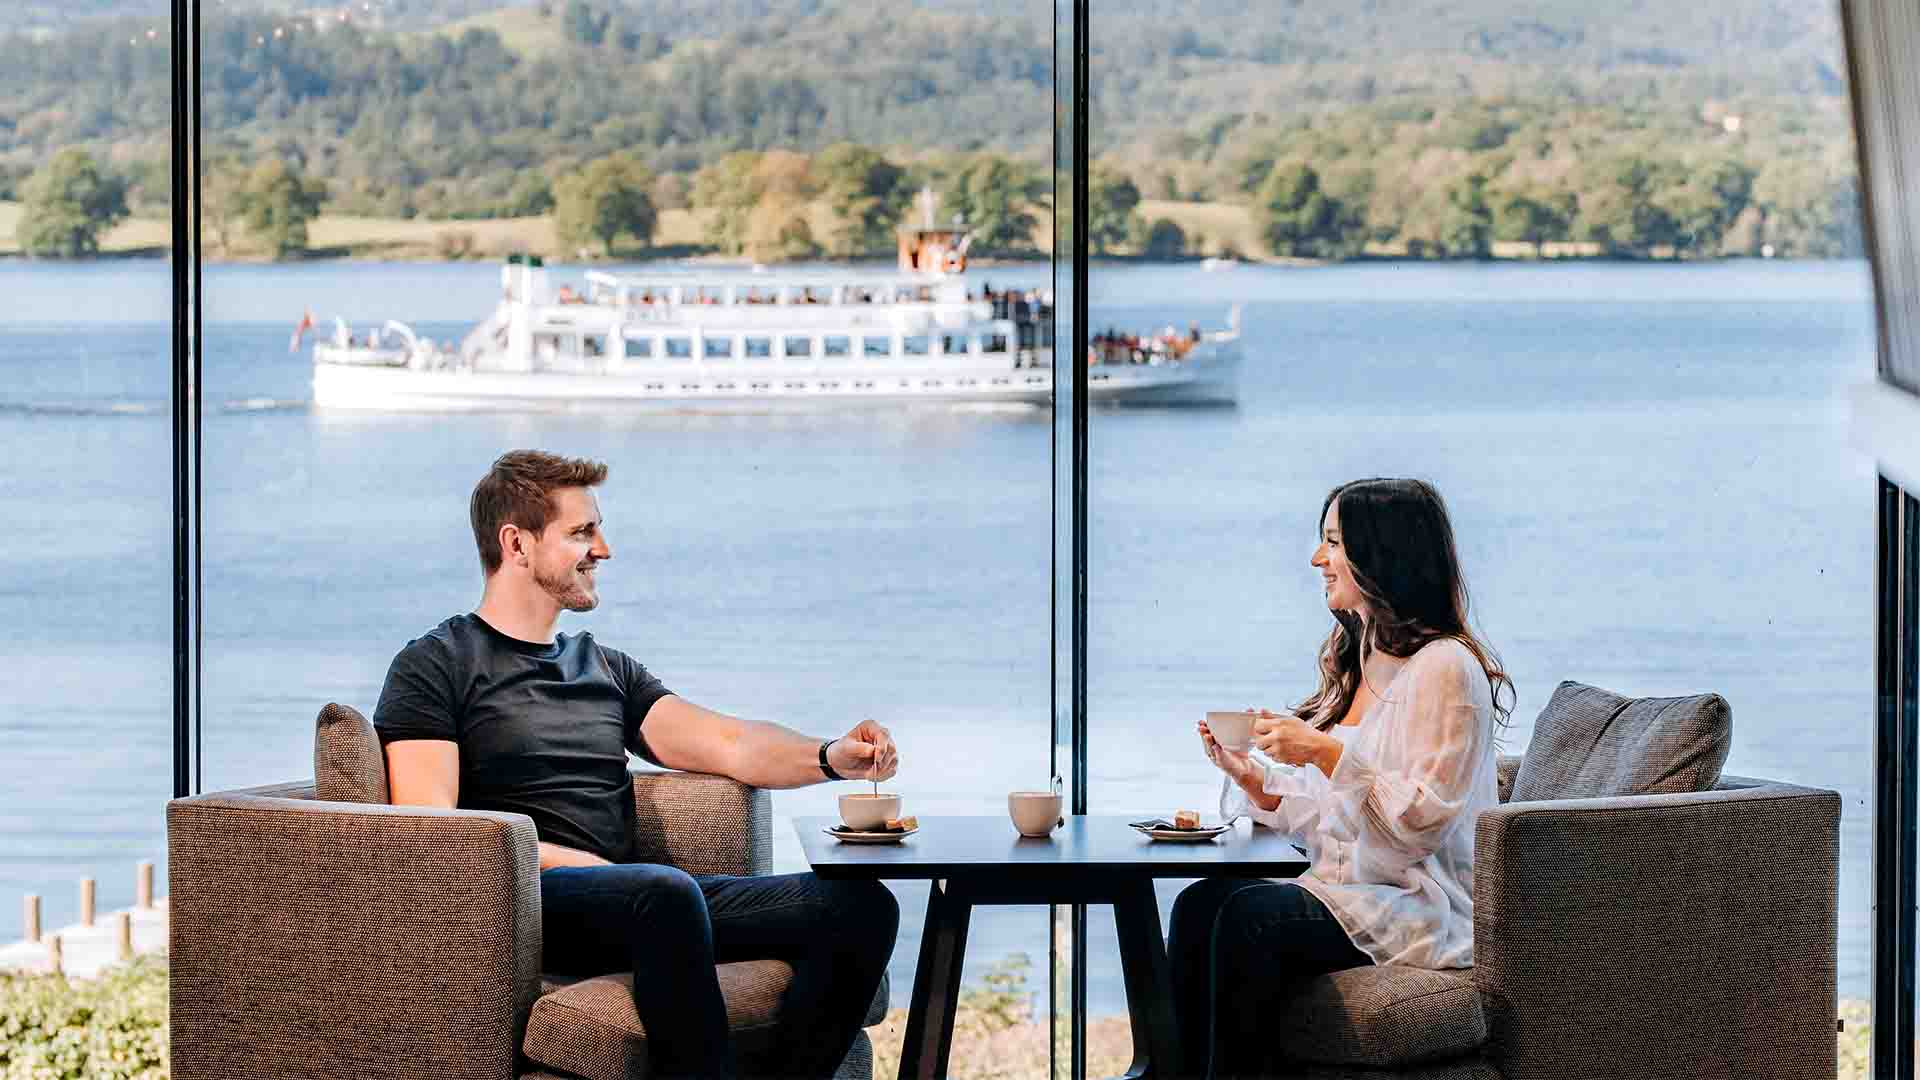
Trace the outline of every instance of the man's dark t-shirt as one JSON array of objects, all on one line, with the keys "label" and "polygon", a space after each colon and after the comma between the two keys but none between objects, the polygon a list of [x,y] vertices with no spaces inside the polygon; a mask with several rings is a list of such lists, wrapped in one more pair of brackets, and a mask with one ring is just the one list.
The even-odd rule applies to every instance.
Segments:
[{"label": "man's dark t-shirt", "polygon": [[372,721],[382,743],[419,739],[454,741],[459,747],[459,808],[526,813],[542,840],[593,853],[616,863],[630,859],[635,812],[626,750],[653,761],[640,731],[652,704],[671,693],[642,666],[624,653],[597,644],[590,633],[560,634],[553,644],[526,642],[500,632],[472,613],[449,619],[402,649],[392,661]]}]

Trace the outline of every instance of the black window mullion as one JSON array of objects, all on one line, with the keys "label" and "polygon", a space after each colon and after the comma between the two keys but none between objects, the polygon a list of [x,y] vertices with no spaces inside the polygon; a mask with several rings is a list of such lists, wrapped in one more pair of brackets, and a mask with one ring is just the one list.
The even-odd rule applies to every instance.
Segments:
[{"label": "black window mullion", "polygon": [[1876,686],[1877,710],[1874,824],[1874,979],[1873,1074],[1883,1080],[1913,1080],[1915,940],[1915,855],[1916,765],[1920,760],[1920,731],[1916,731],[1916,705],[1920,703],[1920,657],[1916,657],[1916,621],[1920,619],[1920,502],[1883,476],[1880,481],[1877,503]]}]

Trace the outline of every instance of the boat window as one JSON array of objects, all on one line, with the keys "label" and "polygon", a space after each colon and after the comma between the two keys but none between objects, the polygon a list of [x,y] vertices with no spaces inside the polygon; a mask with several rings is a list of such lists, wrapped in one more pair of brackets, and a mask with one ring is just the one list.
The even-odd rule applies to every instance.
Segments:
[{"label": "boat window", "polygon": [[650,337],[626,339],[624,355],[626,359],[650,359],[654,354],[654,340]]},{"label": "boat window", "polygon": [[969,351],[969,338],[965,335],[947,334],[942,336],[942,350],[945,355],[966,355]]},{"label": "boat window", "polygon": [[823,338],[823,355],[827,357],[848,357],[851,352],[851,338],[844,335],[831,335]]},{"label": "boat window", "polygon": [[591,358],[598,358],[606,356],[606,339],[604,335],[591,334],[582,336],[582,351],[585,356]]},{"label": "boat window", "polygon": [[790,358],[802,358],[810,356],[812,352],[812,339],[805,336],[787,336],[784,341],[785,355]]},{"label": "boat window", "polygon": [[1005,354],[1008,350],[1008,340],[1005,334],[990,334],[983,339],[982,352],[989,354]]},{"label": "boat window", "polygon": [[891,339],[887,337],[868,336],[863,338],[863,355],[867,357],[879,357],[883,358],[891,355]]},{"label": "boat window", "polygon": [[745,356],[750,359],[763,359],[770,358],[772,354],[772,338],[763,336],[750,336],[744,339]]},{"label": "boat window", "polygon": [[931,339],[925,335],[909,335],[902,339],[903,353],[908,356],[927,356],[931,350]]},{"label": "boat window", "polygon": [[704,339],[704,357],[709,360],[719,360],[731,358],[733,354],[733,339],[731,335],[707,335]]},{"label": "boat window", "polygon": [[665,356],[670,359],[690,359],[693,354],[692,339],[687,336],[667,336],[662,339]]}]

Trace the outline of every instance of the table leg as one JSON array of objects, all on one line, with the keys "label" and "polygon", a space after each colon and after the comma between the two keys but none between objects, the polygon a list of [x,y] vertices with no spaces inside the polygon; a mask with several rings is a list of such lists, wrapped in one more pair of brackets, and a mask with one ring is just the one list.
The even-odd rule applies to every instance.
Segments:
[{"label": "table leg", "polygon": [[954,881],[933,881],[931,887],[904,1039],[899,1077],[903,1080],[937,1080],[946,1076],[959,993],[971,905],[964,896],[956,895]]},{"label": "table leg", "polygon": [[1113,905],[1134,1047],[1134,1061],[1124,1076],[1130,1078],[1177,1076],[1183,1060],[1172,1004],[1172,981],[1152,881],[1142,878],[1125,884]]}]

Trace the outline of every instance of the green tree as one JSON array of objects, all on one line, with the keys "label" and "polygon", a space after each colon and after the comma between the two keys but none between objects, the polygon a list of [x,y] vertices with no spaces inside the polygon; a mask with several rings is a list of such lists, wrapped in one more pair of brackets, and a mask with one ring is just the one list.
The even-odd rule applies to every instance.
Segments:
[{"label": "green tree", "polygon": [[1261,231],[1271,251],[1279,255],[1332,258],[1346,255],[1357,245],[1361,224],[1358,215],[1342,202],[1321,190],[1318,174],[1307,164],[1295,162],[1273,168],[1260,189],[1255,208]]},{"label": "green tree", "polygon": [[555,233],[569,247],[584,247],[589,240],[598,240],[604,253],[611,255],[614,241],[624,233],[642,245],[650,245],[657,225],[657,214],[649,193],[656,179],[644,165],[621,153],[592,161],[580,169],[563,176],[555,187]]},{"label": "green tree", "polygon": [[64,149],[22,185],[23,207],[16,228],[16,241],[28,255],[72,258],[96,254],[100,234],[128,216],[124,183],[101,169],[90,155],[81,149]]},{"label": "green tree", "polygon": [[1756,172],[1747,165],[1724,158],[1702,169],[1693,169],[1651,197],[1652,208],[1672,223],[1672,242],[1677,254],[1716,254],[1720,252],[1727,230],[1750,203]]},{"label": "green tree", "polygon": [[955,177],[943,201],[944,209],[965,219],[972,232],[975,244],[987,252],[1029,251],[1037,220],[1027,207],[1031,182],[1018,166],[996,155],[978,157]]},{"label": "green tree", "polygon": [[238,194],[240,219],[250,234],[265,243],[277,259],[305,249],[308,242],[308,223],[318,216],[326,196],[325,182],[305,180],[288,162],[276,157],[264,159],[248,174]]},{"label": "green tree", "polygon": [[1493,237],[1499,241],[1528,243],[1534,246],[1537,256],[1543,243],[1566,239],[1574,210],[1570,195],[1553,195],[1532,191],[1503,191],[1492,199]]},{"label": "green tree", "polygon": [[1186,254],[1186,235],[1178,224],[1167,218],[1161,217],[1154,220],[1147,230],[1142,249],[1143,254],[1150,259],[1174,259]]},{"label": "green tree", "polygon": [[597,12],[583,0],[568,0],[563,19],[565,33],[568,39],[583,45],[600,45],[605,38],[611,14],[604,12]]},{"label": "green tree", "polygon": [[1104,253],[1126,241],[1132,231],[1131,220],[1141,199],[1140,192],[1131,180],[1117,173],[1096,166],[1089,177],[1088,186],[1089,219],[1087,224],[1089,245],[1095,252]]},{"label": "green tree", "polygon": [[1440,243],[1450,257],[1490,258],[1493,233],[1493,214],[1486,196],[1487,179],[1478,173],[1471,173],[1456,180],[1447,190],[1446,208],[1440,229]]},{"label": "green tree", "polygon": [[507,217],[533,217],[546,214],[555,207],[555,198],[552,185],[547,176],[536,171],[526,173],[517,179],[500,207],[501,215]]},{"label": "green tree", "polygon": [[876,150],[844,141],[828,147],[813,158],[813,169],[834,219],[826,242],[829,252],[842,257],[888,250],[893,243],[893,232],[908,198],[904,170]]},{"label": "green tree", "polygon": [[753,151],[735,151],[699,170],[695,177],[690,197],[693,207],[706,211],[706,234],[709,242],[725,253],[736,254],[744,252],[750,215],[759,201],[761,192],[757,175],[760,154]]}]

